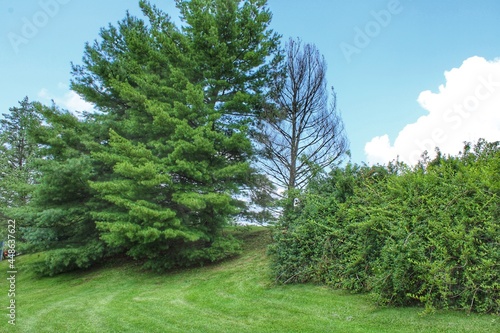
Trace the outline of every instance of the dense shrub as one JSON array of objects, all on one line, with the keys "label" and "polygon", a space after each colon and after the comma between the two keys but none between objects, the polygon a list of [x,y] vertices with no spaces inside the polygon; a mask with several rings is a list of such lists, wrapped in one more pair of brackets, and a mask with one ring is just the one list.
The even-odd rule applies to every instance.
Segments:
[{"label": "dense shrub", "polygon": [[347,166],[343,169],[334,170],[329,176],[311,183],[306,193],[302,195],[299,206],[285,216],[277,228],[271,252],[274,256],[273,267],[277,280],[283,283],[311,281],[349,290],[373,293],[379,303],[395,305],[424,304],[428,309],[441,308],[465,309],[480,312],[500,313],[500,153],[499,144],[480,141],[474,148],[467,145],[459,157],[443,157],[439,152],[433,160],[426,158],[416,167],[409,167],[401,163],[393,163],[386,167]]}]

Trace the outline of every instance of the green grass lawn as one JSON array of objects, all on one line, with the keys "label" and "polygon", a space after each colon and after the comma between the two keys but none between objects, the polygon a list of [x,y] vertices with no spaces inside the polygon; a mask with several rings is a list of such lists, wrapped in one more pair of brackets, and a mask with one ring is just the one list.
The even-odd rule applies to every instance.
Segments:
[{"label": "green grass lawn", "polygon": [[16,326],[8,325],[7,268],[6,262],[1,262],[0,300],[3,313],[0,317],[0,332],[195,332],[288,332],[437,332],[486,332],[491,333],[500,332],[500,317],[492,315],[470,315],[460,312],[441,312],[423,315],[421,308],[381,308],[373,305],[368,296],[351,294],[313,285],[298,285],[276,286],[269,275],[269,261],[266,257],[266,246],[270,239],[269,229],[257,228],[240,234],[245,240],[245,253],[238,258],[207,267],[176,271],[161,275],[143,271],[137,264],[111,264],[88,271],[40,279],[23,270],[23,264],[36,259],[36,255],[17,257],[19,266],[16,284]]}]

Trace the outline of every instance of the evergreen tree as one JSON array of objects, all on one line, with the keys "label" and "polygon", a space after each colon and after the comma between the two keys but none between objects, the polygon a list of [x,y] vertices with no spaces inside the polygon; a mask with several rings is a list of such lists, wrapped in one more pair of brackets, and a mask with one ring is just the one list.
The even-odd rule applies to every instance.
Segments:
[{"label": "evergreen tree", "polygon": [[277,52],[278,38],[268,27],[271,17],[263,1],[220,1],[194,0],[177,2],[184,25],[179,29],[165,13],[143,1],[139,3],[150,24],[129,15],[115,27],[111,26],[101,31],[101,41],[86,47],[82,66],[73,66],[72,88],[101,111],[100,124],[110,128],[108,137],[92,150],[92,156],[104,171],[90,185],[101,201],[94,207],[93,214],[103,240],[112,247],[127,252],[131,257],[148,259],[149,265],[158,269],[220,259],[237,252],[238,244],[220,232],[231,217],[245,206],[234,196],[254,178],[254,171],[250,166],[253,150],[250,134],[253,121],[262,109],[265,91],[273,65],[269,60]]},{"label": "evergreen tree", "polygon": [[[36,172],[33,163],[38,151],[38,146],[32,138],[32,131],[36,129],[40,124],[40,120],[37,115],[36,109],[40,107],[39,103],[32,102],[26,97],[19,103],[19,107],[13,107],[9,109],[10,113],[3,114],[3,119],[0,119],[0,229],[0,238],[5,239],[8,230],[7,226],[8,220],[14,217],[13,210],[17,209],[27,204],[30,200],[34,185],[34,179]],[[24,240],[23,234],[18,227],[16,238],[20,241]],[[22,221],[18,221],[17,226],[22,225]]]},{"label": "evergreen tree", "polygon": [[22,101],[19,102],[19,107],[13,107],[9,109],[10,113],[2,115],[4,118],[0,120],[0,212],[6,215],[6,209],[14,207],[18,207],[27,203],[32,189],[34,173],[34,169],[32,163],[38,151],[38,146],[31,137],[31,132],[40,126],[40,119],[37,114],[36,109],[40,107],[39,103],[30,102],[26,96]]},{"label": "evergreen tree", "polygon": [[42,106],[37,110],[43,125],[33,132],[33,138],[40,146],[39,157],[36,161],[37,183],[32,200],[26,205],[12,211],[12,215],[19,221],[27,244],[25,250],[30,251],[44,251],[43,260],[34,265],[35,271],[44,275],[51,275],[74,269],[88,267],[103,258],[106,248],[99,238],[91,212],[93,193],[88,183],[96,176],[96,168],[91,160],[89,147],[96,144],[99,132],[91,118],[80,120],[70,112],[58,110],[55,106],[49,107]]}]

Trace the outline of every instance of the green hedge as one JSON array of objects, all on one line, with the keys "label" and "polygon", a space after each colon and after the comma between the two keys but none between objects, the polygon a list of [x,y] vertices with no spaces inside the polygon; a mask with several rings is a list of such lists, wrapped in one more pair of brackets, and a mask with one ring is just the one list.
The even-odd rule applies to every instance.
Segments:
[{"label": "green hedge", "polygon": [[275,241],[270,250],[273,255],[273,268],[277,281],[284,283],[315,282],[360,292],[371,292],[379,303],[402,306],[424,304],[428,310],[449,308],[480,312],[500,313],[500,144],[481,141],[474,147],[467,145],[458,157],[443,157],[439,152],[433,160],[426,158],[416,167],[409,167],[401,163],[372,167],[351,165],[333,171],[329,176],[311,183],[307,191],[300,197],[300,205],[287,213],[276,230]]}]

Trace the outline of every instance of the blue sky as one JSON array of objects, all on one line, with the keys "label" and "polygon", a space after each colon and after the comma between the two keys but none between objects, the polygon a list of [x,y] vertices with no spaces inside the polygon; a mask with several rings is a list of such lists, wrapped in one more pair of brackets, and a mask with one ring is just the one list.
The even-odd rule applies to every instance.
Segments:
[{"label": "blue sky", "polygon": [[[412,164],[423,149],[433,150],[432,145],[439,145],[445,153],[457,154],[462,141],[482,137],[500,141],[500,1],[494,0],[467,1],[463,0],[367,0],[363,1],[343,0],[267,0],[273,15],[272,27],[286,39],[299,36],[304,42],[314,43],[328,62],[328,84],[334,86],[351,145],[352,160],[356,162],[383,163],[397,156]],[[63,108],[80,109],[88,107],[68,90],[71,62],[79,63],[82,57],[84,44],[98,38],[99,29],[123,18],[127,9],[133,14],[141,15],[136,0],[109,1],[93,0],[0,0],[0,113],[4,113],[25,96],[46,103],[53,99]],[[176,17],[174,0],[153,0],[159,7]]]}]

